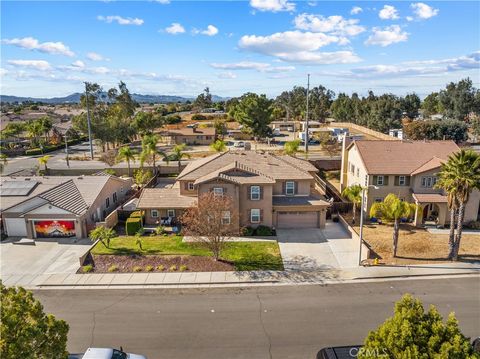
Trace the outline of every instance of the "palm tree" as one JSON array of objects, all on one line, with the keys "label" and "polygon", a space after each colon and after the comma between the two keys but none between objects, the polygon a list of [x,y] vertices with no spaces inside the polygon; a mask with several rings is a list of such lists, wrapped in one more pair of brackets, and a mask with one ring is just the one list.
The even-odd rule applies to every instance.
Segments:
[{"label": "palm tree", "polygon": [[42,117],[37,120],[39,124],[38,126],[40,127],[41,131],[44,135],[45,137],[45,141],[47,142],[49,137],[49,133],[53,126],[52,120],[50,120],[47,116],[43,116],[45,117]]},{"label": "palm tree", "polygon": [[172,152],[173,152],[171,156],[170,155],[170,159],[174,161],[178,161],[178,167],[180,171],[181,164],[181,160],[184,158],[189,158],[191,157],[190,154],[184,152],[185,147],[186,149],[186,144],[178,144],[173,147]]},{"label": "palm tree", "polygon": [[125,160],[127,161],[128,171],[129,176],[131,177],[131,170],[130,161],[135,162],[135,154],[137,153],[128,146],[124,146],[119,149],[118,153],[117,158],[120,161]]},{"label": "palm tree", "polygon": [[163,157],[163,158],[167,158],[167,156],[164,152],[157,150],[156,145],[158,141],[158,135],[145,135],[142,140],[142,151],[140,155],[140,161],[142,168],[144,163],[150,156],[152,159],[154,171],[156,173],[156,156],[159,155]]},{"label": "palm tree", "polygon": [[42,126],[40,122],[38,121],[33,121],[31,120],[27,122],[25,126],[25,130],[27,131],[27,135],[30,139],[31,141],[31,145],[33,148],[35,143],[36,145],[38,141],[38,137],[42,134]]},{"label": "palm tree", "polygon": [[399,199],[396,195],[391,193],[385,197],[384,202],[377,202],[372,205],[370,211],[370,217],[378,217],[388,222],[393,222],[394,225],[393,230],[393,256],[396,257],[398,244],[400,218],[406,218],[415,213],[418,207],[416,204],[406,202]]},{"label": "palm tree", "polygon": [[448,259],[452,259],[454,251],[455,237],[455,231],[456,217],[458,210],[459,205],[455,187],[454,187],[452,182],[442,177],[440,177],[435,186],[437,188],[443,188],[447,194],[447,205],[450,212],[450,217],[449,240],[449,250]]},{"label": "palm tree", "polygon": [[226,145],[224,141],[220,140],[217,140],[211,144],[210,147],[213,151],[218,152],[224,152],[226,149]]},{"label": "palm tree", "polygon": [[39,164],[44,166],[45,173],[47,172],[48,168],[47,169],[47,164],[49,160],[51,157],[50,155],[46,155],[39,158],[38,159]]},{"label": "palm tree", "polygon": [[342,191],[341,195],[348,200],[353,203],[353,213],[352,224],[356,224],[355,223],[356,210],[357,206],[361,204],[362,192],[362,188],[360,185],[356,184],[346,188]]},{"label": "palm tree", "polygon": [[5,167],[8,163],[8,161],[7,156],[3,153],[1,153],[0,156],[0,174],[3,173]]},{"label": "palm tree", "polygon": [[439,176],[439,183],[449,195],[455,198],[451,199],[455,202],[458,207],[457,226],[457,231],[454,237],[453,247],[449,256],[452,260],[457,260],[463,228],[463,224],[466,204],[473,189],[480,189],[480,155],[471,150],[463,150],[449,156],[448,161],[443,164]]},{"label": "palm tree", "polygon": [[291,156],[295,156],[299,149],[301,142],[299,139],[295,139],[297,140],[290,141],[285,143],[284,148],[284,153]]}]

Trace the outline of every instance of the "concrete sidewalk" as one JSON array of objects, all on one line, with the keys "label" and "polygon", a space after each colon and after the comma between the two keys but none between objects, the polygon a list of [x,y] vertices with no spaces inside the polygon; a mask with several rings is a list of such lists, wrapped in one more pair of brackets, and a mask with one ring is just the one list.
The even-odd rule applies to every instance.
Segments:
[{"label": "concrete sidewalk", "polygon": [[282,285],[317,284],[329,284],[365,280],[377,280],[401,277],[405,278],[417,276],[439,276],[480,274],[480,264],[459,263],[455,264],[446,263],[442,264],[407,266],[379,266],[352,268],[343,270],[335,269],[303,271],[299,270],[236,272],[185,272],[163,273],[115,273],[93,274],[70,274],[66,273],[44,274],[33,276],[5,275],[2,279],[5,285],[9,286],[20,285],[30,289],[49,288],[78,289],[107,288],[168,288],[210,287],[229,286]]}]

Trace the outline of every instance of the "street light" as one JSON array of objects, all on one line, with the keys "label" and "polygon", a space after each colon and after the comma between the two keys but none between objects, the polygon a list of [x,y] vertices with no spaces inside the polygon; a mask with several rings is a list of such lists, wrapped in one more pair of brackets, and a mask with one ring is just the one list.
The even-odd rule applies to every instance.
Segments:
[{"label": "street light", "polygon": [[369,187],[370,188],[378,189],[380,188],[374,185],[369,185],[365,187],[362,187],[361,210],[360,221],[360,229],[359,250],[359,258],[358,263],[359,267],[361,265],[363,237],[363,232],[364,212],[364,202],[365,194]]}]

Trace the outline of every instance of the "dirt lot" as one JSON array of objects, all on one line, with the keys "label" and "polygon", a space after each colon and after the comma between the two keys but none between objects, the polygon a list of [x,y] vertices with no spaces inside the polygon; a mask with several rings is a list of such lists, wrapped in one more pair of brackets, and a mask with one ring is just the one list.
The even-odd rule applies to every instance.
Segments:
[{"label": "dirt lot", "polygon": [[[397,255],[397,259],[392,257],[392,242],[393,226],[388,224],[376,225],[367,223],[364,227],[364,240],[371,246],[373,250],[380,258],[380,263],[389,264],[412,264],[431,263],[447,261],[448,249],[448,234],[432,234],[424,229],[417,228],[410,224],[402,224],[400,231]],[[459,254],[462,261],[480,261],[480,235],[464,234],[462,237]],[[354,228],[359,234],[358,216],[357,217],[357,224]],[[351,215],[347,220],[351,223]]]}]

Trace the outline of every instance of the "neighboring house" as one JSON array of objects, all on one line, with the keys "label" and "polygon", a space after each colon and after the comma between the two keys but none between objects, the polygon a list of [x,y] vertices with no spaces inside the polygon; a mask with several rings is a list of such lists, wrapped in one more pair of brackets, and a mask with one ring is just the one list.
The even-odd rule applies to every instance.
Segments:
[{"label": "neighboring house", "polygon": [[216,133],[215,128],[211,127],[203,128],[196,128],[198,127],[191,128],[188,127],[180,129],[174,130],[169,130],[166,134],[166,136],[170,137],[170,143],[173,144],[201,145],[208,145],[216,140]]},{"label": "neighboring house", "polygon": [[[383,200],[389,193],[393,193],[403,200],[416,203],[420,206],[414,218],[414,224],[418,226],[428,222],[444,225],[449,222],[450,218],[447,203],[447,198],[443,190],[434,188],[442,163],[446,161],[449,155],[459,151],[459,147],[452,141],[390,141],[380,140],[368,141],[352,141],[342,152],[341,189],[356,184],[363,186],[369,186],[364,209],[368,213],[372,204]],[[466,205],[465,222],[478,219],[480,215],[480,193],[475,190]]]},{"label": "neighboring house", "polygon": [[[288,156],[251,151],[229,151],[190,162],[177,178],[175,185],[171,188],[151,188],[143,190],[138,203],[138,208],[146,211],[145,222],[150,225],[158,225],[167,217],[178,218],[186,209],[196,205],[199,195],[208,192],[232,197],[235,208],[239,218],[239,227],[264,225],[277,228],[324,227],[327,209],[329,204],[315,189],[315,175],[318,170],[307,161]],[[226,220],[230,218],[230,214],[226,214]]]},{"label": "neighboring house", "polygon": [[389,135],[391,136],[399,139],[402,140],[404,139],[403,129],[389,129]]},{"label": "neighboring house", "polygon": [[89,231],[95,227],[95,223],[101,221],[118,206],[122,204],[133,184],[132,179],[124,179],[109,175],[94,175],[92,176],[60,176],[4,177],[0,179],[1,202],[0,209],[3,229],[8,236],[35,238],[73,237],[86,238]]}]

